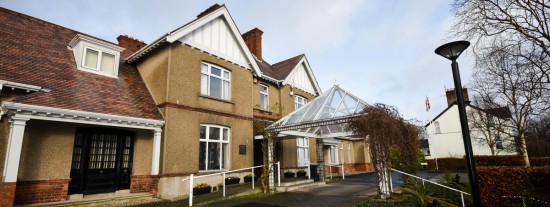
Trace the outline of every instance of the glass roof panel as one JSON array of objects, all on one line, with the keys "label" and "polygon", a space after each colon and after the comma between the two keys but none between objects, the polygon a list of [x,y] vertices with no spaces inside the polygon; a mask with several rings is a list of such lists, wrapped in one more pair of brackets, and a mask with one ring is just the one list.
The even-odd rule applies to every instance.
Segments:
[{"label": "glass roof panel", "polygon": [[348,94],[347,93],[343,100],[338,109],[337,112],[334,117],[338,117],[348,115],[353,114],[356,106],[358,102],[359,101]]},{"label": "glass roof panel", "polygon": [[326,93],[321,96],[321,97],[314,99],[315,100],[311,103],[310,104],[311,106],[309,110],[305,113],[303,117],[300,121],[303,122],[305,122],[313,120],[318,113],[323,104],[325,104],[326,99],[331,95],[333,94],[331,93]]},{"label": "glass roof panel", "polygon": [[318,116],[317,120],[327,119],[328,118],[332,118],[333,115],[336,110],[336,109],[342,100],[342,96],[346,93],[341,90],[337,89],[338,90],[334,90],[334,92],[331,97],[329,102],[327,102],[320,112],[319,116]]}]

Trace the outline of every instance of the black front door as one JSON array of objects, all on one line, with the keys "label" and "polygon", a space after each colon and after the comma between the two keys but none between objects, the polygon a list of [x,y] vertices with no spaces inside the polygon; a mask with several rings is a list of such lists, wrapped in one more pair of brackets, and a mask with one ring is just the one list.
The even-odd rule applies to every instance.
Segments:
[{"label": "black front door", "polygon": [[130,186],[130,180],[133,151],[133,133],[128,131],[103,128],[77,128],[73,153],[73,159],[71,167],[71,180],[69,186],[69,194],[89,194],[111,192],[122,189],[128,189]]}]

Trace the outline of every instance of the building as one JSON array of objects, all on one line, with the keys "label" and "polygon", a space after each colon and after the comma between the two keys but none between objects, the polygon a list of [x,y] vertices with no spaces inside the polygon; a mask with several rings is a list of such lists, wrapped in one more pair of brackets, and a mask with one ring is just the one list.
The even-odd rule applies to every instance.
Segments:
[{"label": "building", "polygon": [[[463,90],[470,131],[472,146],[474,155],[492,155],[492,149],[497,155],[505,155],[516,154],[514,148],[511,124],[510,120],[511,116],[510,111],[504,107],[485,109],[471,105],[468,96],[467,90],[465,87]],[[454,89],[446,91],[448,107],[439,114],[425,126],[428,137],[429,149],[427,150],[426,159],[446,158],[450,157],[461,158],[465,155],[462,133],[458,111],[458,106],[456,103],[456,97]],[[492,141],[494,144],[493,150],[486,142],[486,138]]]},{"label": "building", "polygon": [[[184,197],[189,189],[181,180],[192,174],[206,174],[248,167],[263,163],[254,139],[253,120],[277,120],[314,99],[321,91],[307,59],[303,54],[272,64],[262,59],[261,38],[263,32],[256,28],[241,35],[225,6],[216,4],[199,14],[196,19],[166,34],[149,44],[124,35],[117,37],[117,44],[3,8],[0,9],[0,48],[4,53],[0,54],[0,93],[1,105],[0,156],[3,179],[0,188],[1,206],[59,201],[82,198],[92,194],[115,192],[119,194],[147,192],[165,198]],[[278,159],[283,163],[283,169],[297,169],[315,161],[315,139],[296,137],[279,141]],[[365,142],[350,143],[337,140],[324,149],[337,162],[338,150],[332,146],[340,146],[340,157],[349,156],[347,164],[357,163],[368,164]],[[216,186],[220,180],[211,180]]]}]

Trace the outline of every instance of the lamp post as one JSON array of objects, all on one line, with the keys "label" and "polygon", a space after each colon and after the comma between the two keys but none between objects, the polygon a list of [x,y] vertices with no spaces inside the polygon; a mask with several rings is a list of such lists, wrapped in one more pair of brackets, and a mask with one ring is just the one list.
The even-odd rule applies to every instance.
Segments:
[{"label": "lamp post", "polygon": [[452,61],[452,70],[457,101],[462,132],[463,139],[468,170],[469,179],[471,184],[472,195],[474,204],[477,207],[481,206],[481,202],[479,192],[476,172],[471,141],[464,101],[461,82],[459,73],[458,64],[456,60],[460,55],[470,44],[468,41],[457,41],[445,44],[439,47],[435,51],[435,53],[444,57]]}]

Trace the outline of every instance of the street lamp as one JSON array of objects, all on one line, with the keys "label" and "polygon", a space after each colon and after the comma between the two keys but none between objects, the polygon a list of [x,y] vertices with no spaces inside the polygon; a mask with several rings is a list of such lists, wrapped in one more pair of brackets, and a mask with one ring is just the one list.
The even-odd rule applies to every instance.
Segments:
[{"label": "street lamp", "polygon": [[458,107],[464,145],[469,177],[471,185],[472,194],[474,206],[478,207],[481,206],[481,202],[479,192],[476,172],[471,141],[464,101],[461,82],[459,73],[458,64],[456,60],[462,53],[470,44],[468,41],[457,41],[445,44],[439,47],[435,51],[435,53],[444,57],[452,61],[452,70]]}]

